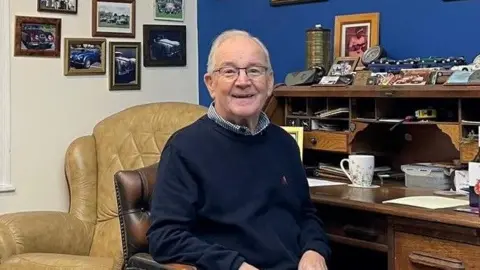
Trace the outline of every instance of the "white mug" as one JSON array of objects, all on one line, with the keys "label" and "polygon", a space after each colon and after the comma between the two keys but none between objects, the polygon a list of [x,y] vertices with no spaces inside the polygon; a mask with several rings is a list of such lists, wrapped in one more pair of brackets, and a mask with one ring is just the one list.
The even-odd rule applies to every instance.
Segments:
[{"label": "white mug", "polygon": [[[369,187],[372,185],[375,163],[374,156],[370,155],[349,155],[348,160],[347,158],[341,159],[340,166],[342,170],[350,180],[354,186],[365,187]],[[344,166],[345,161],[349,163],[348,169],[349,167],[348,173]]]}]

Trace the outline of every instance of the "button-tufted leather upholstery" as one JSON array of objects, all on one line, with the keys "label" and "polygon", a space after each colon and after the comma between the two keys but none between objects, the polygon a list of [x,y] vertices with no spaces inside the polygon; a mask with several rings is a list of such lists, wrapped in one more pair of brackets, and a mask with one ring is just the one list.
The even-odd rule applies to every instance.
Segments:
[{"label": "button-tufted leather upholstery", "polygon": [[156,263],[148,253],[148,242],[146,236],[147,231],[150,225],[150,207],[151,197],[155,182],[158,163],[142,168],[134,170],[124,170],[120,171],[115,174],[115,183],[122,238],[123,253],[127,268],[138,269],[179,269],[192,270],[196,267],[178,264],[163,265]]},{"label": "button-tufted leather upholstery", "polygon": [[197,105],[178,102],[166,102],[146,104],[132,107],[110,116],[100,122],[94,127],[93,134],[78,138],[71,143],[67,150],[65,158],[65,172],[70,194],[70,207],[68,213],[58,212],[25,212],[0,215],[0,269],[121,269],[124,263],[117,203],[114,185],[114,174],[121,170],[131,170],[148,166],[158,162],[160,154],[167,140],[172,133],[196,120],[206,113],[207,108]]}]

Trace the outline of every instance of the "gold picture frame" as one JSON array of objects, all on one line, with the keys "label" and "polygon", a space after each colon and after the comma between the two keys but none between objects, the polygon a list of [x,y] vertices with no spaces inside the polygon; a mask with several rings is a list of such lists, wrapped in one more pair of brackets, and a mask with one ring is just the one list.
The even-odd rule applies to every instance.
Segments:
[{"label": "gold picture frame", "polygon": [[282,126],[282,128],[294,138],[297,143],[298,146],[300,151],[300,157],[303,162],[303,154],[304,134],[304,129],[303,127],[291,126]]},{"label": "gold picture frame", "polygon": [[141,42],[131,42],[120,41],[116,42],[109,42],[109,90],[141,90],[141,64],[142,54],[141,49],[142,47]]},{"label": "gold picture frame", "polygon": [[[334,49],[334,57],[359,57],[361,58],[366,49],[379,44],[379,20],[380,16],[379,13],[361,13],[363,14],[341,15],[335,17]],[[360,61],[359,67],[364,66]]]},{"label": "gold picture frame", "polygon": [[64,38],[64,76],[83,75],[102,75],[106,74],[106,39],[100,38]]}]

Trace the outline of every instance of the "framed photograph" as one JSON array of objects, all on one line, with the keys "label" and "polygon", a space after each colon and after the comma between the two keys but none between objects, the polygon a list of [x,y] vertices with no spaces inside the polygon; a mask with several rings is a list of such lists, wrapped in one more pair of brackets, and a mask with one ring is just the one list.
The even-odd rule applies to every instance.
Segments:
[{"label": "framed photograph", "polygon": [[64,76],[81,75],[101,75],[106,74],[106,39],[92,38],[65,38],[64,45]]},{"label": "framed photograph", "polygon": [[186,66],[186,59],[187,55],[186,48],[186,26],[182,25],[144,25],[143,28],[143,50],[144,60],[143,62],[145,67],[162,66]]},{"label": "framed photograph", "polygon": [[60,57],[61,35],[61,19],[57,18],[37,17],[16,16],[15,35],[14,56],[27,56],[50,57]]},{"label": "framed photograph", "polygon": [[78,0],[37,0],[37,11],[42,12],[53,12],[69,14],[77,14],[77,12]]},{"label": "framed photograph", "polygon": [[328,0],[270,0],[270,4],[271,6],[275,6],[288,5],[305,3],[318,2],[325,2]]},{"label": "framed photograph", "polygon": [[283,126],[281,127],[294,138],[297,143],[298,146],[300,151],[300,156],[303,161],[303,155],[304,131],[303,127],[291,126]]},{"label": "framed photograph", "polygon": [[328,76],[339,76],[348,75],[355,71],[355,69],[359,63],[360,57],[337,57],[331,67],[328,73]]},{"label": "framed photograph", "polygon": [[184,21],[185,0],[154,0],[154,20],[177,21]]},{"label": "framed photograph", "polygon": [[135,38],[135,23],[136,19],[135,0],[92,0],[92,36],[97,37],[110,37]]},{"label": "framed photograph", "polygon": [[[365,14],[344,15],[336,16],[335,19],[334,48],[334,57],[362,57],[364,52],[370,47],[378,45],[379,41],[379,13],[363,13]],[[358,66],[362,66],[361,61]]]},{"label": "framed photograph", "polygon": [[141,50],[141,42],[109,42],[109,90],[141,90],[141,66],[140,62],[142,57]]}]

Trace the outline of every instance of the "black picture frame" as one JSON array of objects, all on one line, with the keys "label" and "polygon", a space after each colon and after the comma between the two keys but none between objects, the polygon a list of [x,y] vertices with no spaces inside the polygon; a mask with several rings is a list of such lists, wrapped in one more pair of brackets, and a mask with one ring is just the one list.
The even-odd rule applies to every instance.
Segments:
[{"label": "black picture frame", "polygon": [[[141,42],[129,42],[120,41],[116,42],[109,42],[109,91],[128,90],[140,90],[141,88],[142,67],[141,63],[142,55],[142,47]],[[133,63],[129,60],[132,58],[125,54],[126,49],[135,51],[135,62]],[[122,76],[117,78],[117,69],[120,61],[122,61],[124,65],[120,75],[118,76]],[[122,55],[119,56],[120,59],[117,60],[117,52],[124,50]],[[132,71],[131,67],[132,63],[135,67],[133,71]],[[119,78],[125,82],[115,81]],[[131,84],[132,78],[133,75],[135,79]]]},{"label": "black picture frame", "polygon": [[302,4],[316,2],[326,2],[329,0],[270,0],[270,5],[273,6],[282,6],[287,5]]},{"label": "black picture frame", "polygon": [[46,2],[43,0],[37,0],[37,11],[40,12],[50,12],[54,13],[71,14],[77,14],[78,12],[78,0],[74,0],[75,5],[75,9],[73,10],[62,9],[58,9],[52,8],[42,7],[42,2]]},{"label": "black picture frame", "polygon": [[186,25],[166,25],[148,24],[143,26],[143,65],[146,67],[164,67],[187,66]]}]

